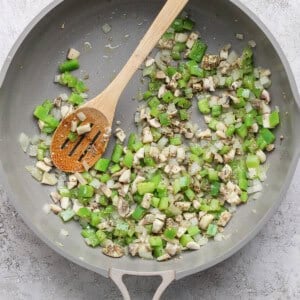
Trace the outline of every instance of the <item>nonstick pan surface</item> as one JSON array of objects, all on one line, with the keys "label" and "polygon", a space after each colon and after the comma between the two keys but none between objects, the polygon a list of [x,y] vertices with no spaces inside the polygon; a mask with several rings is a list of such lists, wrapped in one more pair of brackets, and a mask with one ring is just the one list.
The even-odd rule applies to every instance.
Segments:
[{"label": "nonstick pan surface", "polygon": [[[270,68],[272,72],[272,105],[278,105],[281,110],[281,124],[277,131],[278,135],[284,135],[285,139],[282,143],[277,139],[277,150],[270,155],[268,175],[261,198],[239,208],[235,216],[226,229],[225,234],[231,234],[229,238],[221,242],[211,242],[198,251],[183,253],[181,258],[161,263],[127,257],[112,259],[102,254],[100,250],[87,247],[80,235],[80,229],[77,223],[62,224],[61,220],[53,214],[45,215],[43,208],[44,204],[49,203],[49,189],[34,181],[24,168],[33,163],[21,150],[17,142],[19,134],[23,132],[32,135],[38,132],[32,117],[33,108],[47,98],[51,99],[66,90],[52,83],[58,63],[64,60],[67,48],[73,47],[81,51],[81,71],[77,75],[89,74],[88,84],[90,99],[108,84],[125,63],[158,12],[163,5],[164,1],[120,0],[67,0],[55,2],[48,7],[29,25],[12,50],[0,75],[0,179],[5,185],[11,200],[31,229],[53,249],[74,262],[107,277],[115,270],[138,275],[152,274],[154,272],[173,272],[176,279],[205,269],[227,258],[243,246],[257,233],[279,204],[287,189],[298,159],[300,146],[299,133],[300,126],[299,99],[290,69],[276,41],[258,19],[237,1],[222,1],[218,0],[202,1],[190,1],[187,10],[197,24],[197,28],[209,46],[209,52],[214,53],[226,43],[231,43],[234,49],[241,50],[249,40],[255,40],[257,44],[255,52],[256,64]],[[141,74],[137,73],[126,88],[117,107],[116,120],[120,120],[124,129],[128,132],[134,130],[133,115],[138,104],[132,100],[137,94],[138,90],[144,88],[140,81]],[[113,30],[105,35],[100,28],[105,23],[109,23]],[[246,40],[240,41],[234,37],[237,32],[243,32]],[[62,228],[69,230],[69,237],[63,238],[59,233]],[[202,124],[198,117],[193,119]],[[92,48],[87,47],[86,42],[90,43]],[[110,44],[115,49],[108,49]],[[111,150],[109,146],[107,153]]]}]

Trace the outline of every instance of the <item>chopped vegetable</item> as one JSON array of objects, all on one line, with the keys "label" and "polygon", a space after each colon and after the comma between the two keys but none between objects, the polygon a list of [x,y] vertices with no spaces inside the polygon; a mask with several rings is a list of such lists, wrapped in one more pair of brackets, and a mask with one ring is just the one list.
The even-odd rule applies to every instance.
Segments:
[{"label": "chopped vegetable", "polygon": [[[22,149],[35,160],[34,166],[26,167],[30,174],[40,183],[57,186],[57,191],[51,191],[51,204],[46,209],[60,216],[63,222],[73,220],[82,226],[81,234],[88,246],[102,248],[103,253],[111,257],[122,257],[125,253],[147,259],[168,260],[184,250],[197,250],[211,239],[221,241],[223,232],[237,206],[246,204],[250,198],[259,199],[263,186],[261,182],[266,179],[265,163],[269,152],[275,149],[275,135],[273,131],[280,123],[279,109],[271,107],[271,96],[268,89],[271,85],[271,71],[255,65],[253,43],[249,43],[240,54],[230,49],[230,45],[224,46],[219,53],[207,53],[207,46],[199,37],[193,21],[183,14],[176,19],[158,43],[158,53],[145,61],[142,74],[146,87],[144,91],[139,91],[139,106],[134,116],[137,132],[128,133],[118,126],[114,133],[117,139],[113,146],[112,152],[99,159],[92,168],[88,168],[82,173],[68,174],[57,171],[50,158],[51,136],[61,120],[83,104],[88,97],[85,83],[69,72],[79,68],[79,52],[73,48],[69,49],[66,61],[59,66],[60,74],[56,76],[55,81],[71,91],[67,94],[61,94],[52,101],[48,99],[33,110],[41,135],[31,139],[22,133],[19,139]],[[80,140],[79,135],[88,134],[94,125],[87,123],[85,114],[79,111],[76,118],[72,121],[65,147],[72,147]],[[112,29],[107,23],[101,28],[106,34]],[[195,123],[191,118],[194,110],[198,111],[198,119]],[[203,117],[205,125],[201,122],[199,112]],[[93,153],[93,144],[87,148]],[[105,135],[110,135],[109,127]],[[192,105],[196,101],[196,108]]]}]

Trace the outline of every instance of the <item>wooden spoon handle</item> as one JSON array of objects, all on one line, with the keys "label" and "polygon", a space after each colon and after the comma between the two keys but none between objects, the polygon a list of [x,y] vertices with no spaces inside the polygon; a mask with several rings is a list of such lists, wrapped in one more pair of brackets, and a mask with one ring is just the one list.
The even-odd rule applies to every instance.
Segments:
[{"label": "wooden spoon handle", "polygon": [[188,0],[168,0],[154,21],[151,26],[126,64],[110,85],[108,86],[106,90],[110,95],[114,95],[116,97],[110,97],[112,101],[116,99],[116,105],[120,95],[130,80],[133,75],[137,70],[157,43],[161,37],[169,27],[177,16],[188,2]]}]

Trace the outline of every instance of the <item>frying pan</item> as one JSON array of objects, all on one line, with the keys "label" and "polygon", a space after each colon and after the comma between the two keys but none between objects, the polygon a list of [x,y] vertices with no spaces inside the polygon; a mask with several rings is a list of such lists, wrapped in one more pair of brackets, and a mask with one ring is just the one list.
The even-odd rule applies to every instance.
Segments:
[{"label": "frying pan", "polygon": [[[162,277],[162,282],[153,298],[158,299],[170,282],[203,270],[229,257],[255,236],[276,209],[287,190],[299,157],[300,141],[298,137],[300,126],[300,104],[294,80],[287,62],[275,39],[260,21],[245,7],[238,0],[226,1],[217,0],[201,1],[191,0],[187,8],[212,53],[216,52],[223,45],[230,42],[234,49],[241,50],[247,41],[253,39],[258,44],[255,54],[257,64],[272,69],[272,104],[281,107],[281,124],[276,133],[284,136],[283,143],[277,142],[277,150],[270,155],[268,175],[261,198],[239,208],[237,213],[226,229],[229,238],[221,242],[211,242],[198,251],[181,254],[181,258],[159,263],[158,262],[124,257],[120,259],[114,259],[103,255],[100,250],[87,247],[79,234],[79,225],[73,221],[64,225],[58,217],[52,214],[46,215],[43,211],[43,205],[49,202],[49,189],[36,182],[25,172],[24,167],[33,163],[22,152],[17,142],[20,131],[31,135],[38,133],[32,115],[33,108],[45,98],[53,98],[66,90],[52,83],[58,62],[65,58],[65,51],[71,46],[82,51],[81,66],[82,72],[76,75],[89,74],[88,84],[91,98],[104,88],[125,63],[163,4],[163,1],[155,0],[148,1],[136,0],[56,0],[39,14],[25,30],[12,49],[0,74],[0,179],[7,191],[11,200],[27,224],[40,238],[61,255],[82,266],[114,280],[126,300],[130,298],[122,279],[123,274],[147,276],[158,275]],[[128,132],[134,130],[133,116],[137,103],[131,101],[139,88],[143,88],[140,82],[140,74],[136,74],[124,92],[117,108],[116,120],[120,120],[124,129]],[[109,23],[112,27],[112,31],[106,35],[100,30],[103,23]],[[245,42],[236,40],[234,34],[241,31],[245,36]],[[69,231],[69,237],[62,237],[59,233],[62,227]],[[88,41],[93,48],[86,47]],[[115,48],[110,50],[108,44]],[[107,153],[111,151],[109,146]]]}]

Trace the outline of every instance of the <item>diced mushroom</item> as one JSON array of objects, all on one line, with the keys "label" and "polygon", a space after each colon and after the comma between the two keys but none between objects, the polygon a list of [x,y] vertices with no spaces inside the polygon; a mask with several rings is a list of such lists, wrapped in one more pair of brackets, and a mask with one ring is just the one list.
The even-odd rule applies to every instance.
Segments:
[{"label": "diced mushroom", "polygon": [[129,213],[129,205],[127,201],[120,197],[118,200],[117,205],[118,212],[121,217],[126,217]]},{"label": "diced mushroom", "polygon": [[143,130],[143,143],[149,143],[153,142],[153,136],[149,127],[145,127]]},{"label": "diced mushroom", "polygon": [[219,176],[222,180],[222,181],[226,182],[230,177],[232,173],[232,168],[227,164],[222,168],[221,172],[219,172],[218,176],[219,174]]},{"label": "diced mushroom", "polygon": [[50,204],[50,207],[51,211],[55,213],[56,214],[57,214],[62,211],[62,208],[59,206],[55,204]]},{"label": "diced mushroom", "polygon": [[187,211],[189,210],[191,206],[191,202],[183,201],[179,201],[175,203],[175,206],[179,208],[179,209],[183,211]]},{"label": "diced mushroom", "polygon": [[263,163],[266,161],[266,155],[260,148],[256,153],[256,154],[262,164]]},{"label": "diced mushroom", "polygon": [[46,157],[44,157],[44,163],[48,166],[52,167],[53,165],[52,160],[50,158]]},{"label": "diced mushroom", "polygon": [[203,79],[203,89],[206,90],[211,91],[209,92],[214,92],[215,90],[215,84],[213,80],[213,77],[211,76],[208,77]]},{"label": "diced mushroom", "polygon": [[131,187],[131,191],[133,194],[136,193],[137,189],[137,184],[146,180],[146,178],[139,175],[137,175],[137,176],[132,183]]},{"label": "diced mushroom", "polygon": [[155,219],[153,223],[152,230],[153,233],[159,233],[163,227],[164,226],[164,222],[158,219]]},{"label": "diced mushroom", "polygon": [[227,45],[221,49],[220,54],[220,59],[223,60],[227,60],[228,56],[229,50],[231,47],[231,45],[229,44]]},{"label": "diced mushroom", "polygon": [[154,64],[155,60],[156,59],[150,57],[146,59],[148,60],[145,61],[145,66],[148,67]]},{"label": "diced mushroom", "polygon": [[149,245],[144,244],[140,244],[139,246],[138,253],[141,258],[148,259],[153,259],[152,252]]},{"label": "diced mushroom", "polygon": [[73,48],[71,48],[68,50],[67,59],[73,60],[71,59],[76,59],[80,56],[80,52],[77,50]]},{"label": "diced mushroom", "polygon": [[137,165],[139,162],[139,160],[144,158],[144,152],[145,154],[144,148],[140,148],[134,155],[134,165]]},{"label": "diced mushroom", "polygon": [[83,206],[79,201],[78,199],[72,199],[73,205],[72,210],[76,213],[79,209],[83,207]]},{"label": "diced mushroom", "polygon": [[52,168],[53,167],[46,165],[43,161],[39,161],[36,163],[36,167],[45,172],[49,172]]},{"label": "diced mushroom", "polygon": [[159,121],[154,118],[153,118],[148,121],[148,122],[151,127],[156,128],[160,128],[161,126],[162,125],[158,122]]},{"label": "diced mushroom", "polygon": [[70,205],[70,199],[67,197],[62,197],[60,201],[61,205],[62,210],[63,209],[67,209]]},{"label": "diced mushroom", "polygon": [[174,44],[173,40],[169,39],[160,39],[158,43],[158,46],[163,49],[170,49],[170,50],[172,49]]},{"label": "diced mushroom", "polygon": [[129,244],[128,249],[129,253],[133,256],[136,256],[138,254],[139,244],[135,243],[131,243],[133,244]]},{"label": "diced mushroom", "polygon": [[196,213],[191,213],[187,212],[189,213],[184,213],[183,215],[185,220],[189,220],[195,217],[196,215]]},{"label": "diced mushroom", "polygon": [[211,130],[209,129],[204,130],[206,131],[197,131],[196,133],[196,137],[202,139],[211,137]]},{"label": "diced mushroom", "polygon": [[227,139],[227,137],[225,133],[223,131],[217,130],[216,133],[217,136],[222,139]]},{"label": "diced mushroom", "polygon": [[226,211],[225,211],[223,212],[222,212],[218,221],[217,225],[224,227],[226,226],[230,219],[231,219],[232,215],[230,212]]},{"label": "diced mushroom", "polygon": [[64,106],[61,106],[61,114],[62,118],[65,118],[70,112],[70,107],[66,105],[62,105]]},{"label": "diced mushroom", "polygon": [[268,91],[264,89],[261,94],[260,98],[265,101],[266,104],[269,104],[271,100],[270,95]]},{"label": "diced mushroom", "polygon": [[192,205],[193,203],[193,207],[197,210],[199,209],[201,205],[199,201],[197,200],[193,200]]},{"label": "diced mushroom", "polygon": [[244,39],[244,35],[241,33],[236,33],[236,35],[235,35],[237,39],[242,40]]},{"label": "diced mushroom", "polygon": [[219,66],[220,60],[220,59],[219,55],[211,55],[208,54],[204,55],[201,65],[201,67],[205,70],[211,70],[215,69]]},{"label": "diced mushroom", "polygon": [[260,108],[262,113],[265,114],[270,114],[271,112],[271,107],[267,104],[265,102],[261,101],[260,104]]},{"label": "diced mushroom", "polygon": [[70,190],[77,186],[77,182],[69,182],[71,181],[67,182],[67,188]]},{"label": "diced mushroom", "polygon": [[153,196],[151,193],[146,193],[143,197],[141,204],[142,207],[146,209],[149,209],[150,208],[151,200]]},{"label": "diced mushroom", "polygon": [[175,105],[174,103],[170,103],[167,108],[167,111],[166,111],[169,116],[173,116],[176,115],[178,110],[177,110]]},{"label": "diced mushroom", "polygon": [[119,179],[119,182],[124,183],[129,183],[130,181],[131,171],[132,170],[129,169],[125,170],[122,174]]},{"label": "diced mushroom", "polygon": [[228,153],[224,155],[224,162],[227,163],[233,160],[235,156],[236,151],[235,149],[231,149]]},{"label": "diced mushroom", "polygon": [[105,196],[109,198],[111,197],[112,193],[112,191],[107,187],[108,186],[104,184],[102,185],[101,185],[100,189]]},{"label": "diced mushroom", "polygon": [[182,147],[178,147],[177,150],[177,161],[179,162],[183,162],[181,161],[185,160],[185,149]]},{"label": "diced mushroom", "polygon": [[41,130],[45,127],[45,123],[43,121],[39,120],[38,121],[38,125],[40,130]]},{"label": "diced mushroom", "polygon": [[163,94],[164,95],[166,91],[166,85],[164,84],[162,85],[161,85],[158,91],[158,98],[162,98]]},{"label": "diced mushroom", "polygon": [[210,214],[207,214],[205,215],[200,219],[199,226],[201,229],[206,230],[210,223],[213,221],[214,217],[214,216]]},{"label": "diced mushroom", "polygon": [[178,244],[167,242],[165,249],[168,254],[172,256],[173,256],[179,253],[180,251],[180,246]]},{"label": "diced mushroom", "polygon": [[180,238],[187,230],[187,228],[185,227],[179,226],[177,232],[177,237]]},{"label": "diced mushroom", "polygon": [[275,149],[275,145],[273,144],[271,144],[267,146],[266,149],[269,153],[270,152],[274,150]]},{"label": "diced mushroom", "polygon": [[77,117],[78,117],[81,122],[82,120],[82,122],[86,120],[86,116],[82,111],[77,113]]},{"label": "diced mushroom", "polygon": [[103,248],[102,247],[102,251],[105,255],[116,258],[122,257],[124,254],[125,253],[123,248],[120,245],[116,244],[110,244]]},{"label": "diced mushroom", "polygon": [[149,155],[155,159],[158,159],[160,152],[158,148],[154,146],[151,146],[149,151]]},{"label": "diced mushroom", "polygon": [[72,121],[71,124],[71,132],[76,132],[77,128],[77,121],[75,120],[76,121]]},{"label": "diced mushroom", "polygon": [[162,255],[158,257],[157,256],[157,261],[164,261],[169,259],[172,257],[167,253],[166,253]]},{"label": "diced mushroom", "polygon": [[61,198],[61,195],[55,191],[52,191],[50,194],[50,196],[55,204],[59,202]]},{"label": "diced mushroom", "polygon": [[259,129],[259,127],[257,123],[254,123],[253,125],[252,123],[251,130],[253,133],[257,133]]},{"label": "diced mushroom", "polygon": [[78,172],[77,172],[75,173],[74,174],[74,175],[80,184],[85,185],[87,184],[87,182],[82,175]]},{"label": "diced mushroom", "polygon": [[199,35],[197,33],[193,32],[189,35],[187,42],[186,43],[187,48],[191,49],[193,46],[196,40],[198,39]]},{"label": "diced mushroom", "polygon": [[166,78],[166,74],[161,70],[158,70],[155,75],[156,78],[158,79],[162,79]]}]

